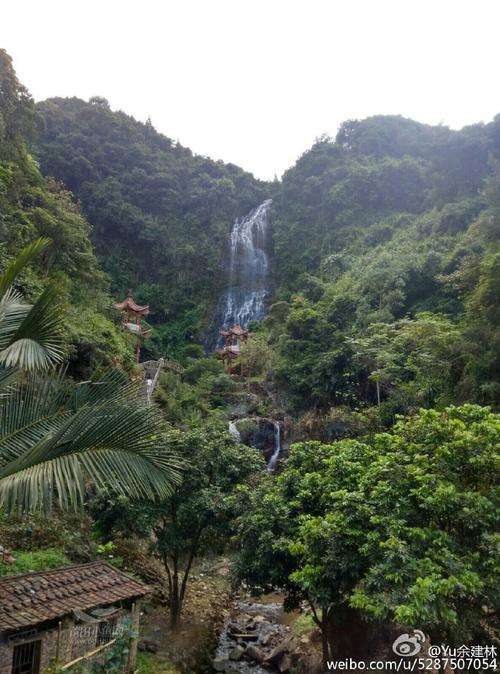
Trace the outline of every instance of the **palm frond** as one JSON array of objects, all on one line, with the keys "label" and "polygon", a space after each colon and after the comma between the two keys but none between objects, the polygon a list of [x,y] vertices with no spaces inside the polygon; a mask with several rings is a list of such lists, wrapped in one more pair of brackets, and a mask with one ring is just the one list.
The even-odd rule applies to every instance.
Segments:
[{"label": "palm frond", "polygon": [[[0,363],[5,367],[17,366],[28,370],[45,369],[62,360],[63,347],[62,340],[62,310],[57,297],[57,289],[53,286],[48,286],[23,317],[13,334],[5,333],[4,338],[8,338],[10,343],[2,348],[0,352]],[[13,322],[11,313],[10,325]],[[22,312],[18,311],[18,316]]]},{"label": "palm frond", "polygon": [[10,263],[0,276],[0,297],[2,297],[8,290],[24,267],[26,266],[46,248],[49,244],[50,240],[46,238],[39,238],[22,250]]},{"label": "palm frond", "polygon": [[[5,369],[0,367],[0,399],[7,397],[12,395],[13,391],[13,385],[17,380],[20,372],[16,369]],[[2,429],[0,424],[0,434]]]},{"label": "palm frond", "polygon": [[94,404],[98,404],[103,401],[109,403],[119,403],[127,401],[131,402],[134,401],[139,404],[140,399],[139,395],[141,384],[130,381],[125,373],[119,370],[113,369],[109,369],[98,382],[88,381],[80,383],[76,388],[74,396],[74,405],[76,409],[85,405]]},{"label": "palm frond", "polygon": [[27,383],[18,386],[13,396],[0,401],[0,504],[9,509],[31,510],[41,508],[48,510],[55,495],[62,507],[76,507],[82,504],[85,480],[89,479],[103,489],[108,489],[136,498],[156,499],[164,497],[178,480],[180,465],[174,454],[165,447],[163,422],[156,408],[139,404],[137,398],[130,398],[135,388],[130,386],[121,374],[108,374],[99,382],[87,384],[86,388],[77,387],[77,394],[71,394],[60,377],[48,379],[31,375]]},{"label": "palm frond", "polygon": [[0,300],[0,349],[6,348],[12,340],[22,322],[30,310],[30,305],[24,302],[21,295],[11,287],[7,291]]}]

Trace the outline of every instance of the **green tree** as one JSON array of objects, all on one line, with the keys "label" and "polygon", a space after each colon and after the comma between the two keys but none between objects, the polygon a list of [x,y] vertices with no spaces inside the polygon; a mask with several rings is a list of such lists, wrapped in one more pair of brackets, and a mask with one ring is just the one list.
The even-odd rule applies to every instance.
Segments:
[{"label": "green tree", "polygon": [[403,412],[416,412],[421,405],[428,406],[451,401],[453,388],[459,379],[462,366],[461,345],[461,332],[459,326],[445,316],[422,311],[413,318],[408,317],[389,324],[375,323],[370,325],[363,336],[355,338],[347,338],[354,351],[354,363],[366,369],[368,381],[375,381],[377,402],[381,406],[382,394],[389,395],[392,391],[394,399],[400,403]]},{"label": "green tree", "polygon": [[381,392],[393,387],[401,379],[401,367],[398,361],[397,355],[392,347],[394,334],[394,326],[382,323],[375,323],[370,325],[365,336],[351,339],[350,342],[354,351],[354,362],[368,370],[368,380],[375,382],[377,403],[380,407],[381,401]]},{"label": "green tree", "polygon": [[449,407],[442,411],[423,410],[415,417],[399,421],[392,432],[376,436],[373,444],[374,454],[372,462],[362,477],[361,487],[370,510],[370,529],[359,552],[369,561],[363,578],[351,596],[351,604],[369,615],[382,619],[388,619],[429,631],[434,639],[456,644],[474,640],[484,641],[500,600],[500,568],[498,563],[499,491],[500,416],[476,405],[465,405],[461,407]]},{"label": "green tree", "polygon": [[34,129],[34,102],[28,91],[19,81],[12,66],[12,59],[4,49],[0,49],[0,156],[17,146],[26,134]]},{"label": "green tree", "polygon": [[378,434],[367,444],[348,439],[329,445],[309,441],[292,446],[288,462],[279,478],[265,482],[252,498],[251,507],[240,517],[241,552],[237,575],[255,588],[283,587],[290,607],[307,600],[322,634],[324,661],[336,655],[336,625],[351,608],[378,620],[393,621],[430,632],[434,640],[463,643],[469,639],[484,641],[500,598],[498,557],[500,416],[478,406],[466,405],[442,410],[423,410],[416,416],[398,422],[391,433]]},{"label": "green tree", "polygon": [[374,451],[368,446],[353,440],[343,440],[332,446],[310,441],[293,445],[283,472],[276,480],[267,480],[252,498],[251,506],[241,517],[239,530],[241,550],[237,571],[238,577],[257,589],[282,588],[286,594],[286,605],[292,609],[305,600],[311,608],[314,621],[321,630],[324,666],[336,653],[334,640],[335,628],[347,614],[350,594],[363,575],[367,562],[359,550],[365,541],[369,523],[369,508],[360,489],[361,479],[374,457]]},{"label": "green tree", "polygon": [[241,509],[245,490],[243,483],[263,468],[263,460],[256,450],[237,443],[227,432],[212,427],[201,430],[184,431],[172,431],[168,438],[169,445],[182,459],[186,467],[182,476],[182,480],[162,504],[151,509],[151,523],[155,539],[154,552],[162,562],[167,573],[171,626],[176,627],[180,618],[185,598],[187,585],[195,557],[202,552],[223,550],[231,533],[231,521]]}]

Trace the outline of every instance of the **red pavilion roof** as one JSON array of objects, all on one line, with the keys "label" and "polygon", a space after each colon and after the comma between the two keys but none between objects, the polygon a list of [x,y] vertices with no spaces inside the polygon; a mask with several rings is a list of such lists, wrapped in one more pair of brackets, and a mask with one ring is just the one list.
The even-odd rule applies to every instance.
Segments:
[{"label": "red pavilion roof", "polygon": [[248,330],[243,329],[240,324],[236,324],[227,330],[220,330],[220,335],[225,336],[233,335],[238,337],[248,335]]},{"label": "red pavilion roof", "polygon": [[139,305],[129,296],[122,302],[113,304],[113,307],[118,310],[127,310],[131,311],[145,315],[149,314],[149,305]]}]

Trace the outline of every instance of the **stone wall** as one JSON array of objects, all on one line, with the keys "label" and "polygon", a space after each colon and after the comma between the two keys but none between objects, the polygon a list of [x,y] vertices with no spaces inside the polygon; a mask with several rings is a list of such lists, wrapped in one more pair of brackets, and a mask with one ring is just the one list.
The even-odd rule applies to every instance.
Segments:
[{"label": "stone wall", "polygon": [[[57,650],[58,631],[57,627],[43,632],[33,637],[33,641],[41,640],[40,672],[43,673],[55,658]],[[1,674],[11,674],[12,670],[13,657],[14,647],[19,644],[23,643],[22,640],[9,642],[6,640],[0,643],[0,670]]]},{"label": "stone wall", "polygon": [[3,643],[4,644],[0,644],[0,672],[7,674],[11,674],[12,662],[12,648],[9,648],[7,644]]},{"label": "stone wall", "polygon": [[[97,646],[98,624],[91,624],[87,625],[81,624],[75,625],[74,619],[66,618],[61,623],[59,650],[59,664],[65,664],[94,650]],[[50,664],[54,662],[57,654],[58,634],[58,628],[56,624],[49,629],[42,630],[30,640],[41,640],[40,674],[44,673]],[[2,639],[0,635],[0,674],[12,674],[13,648],[18,644],[23,640],[9,642],[7,638]],[[125,611],[121,611],[113,617],[118,619],[118,626],[129,613]]]}]

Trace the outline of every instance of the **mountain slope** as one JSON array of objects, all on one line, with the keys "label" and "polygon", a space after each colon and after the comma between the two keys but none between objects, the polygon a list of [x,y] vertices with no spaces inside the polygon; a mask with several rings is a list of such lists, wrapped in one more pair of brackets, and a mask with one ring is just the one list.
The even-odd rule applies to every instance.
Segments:
[{"label": "mountain slope", "polygon": [[121,298],[130,288],[139,301],[152,304],[152,320],[159,328],[149,346],[159,354],[179,355],[186,341],[199,333],[203,318],[211,307],[223,279],[221,263],[226,240],[235,217],[245,213],[268,196],[269,186],[235,166],[199,156],[157,132],[149,122],[144,124],[121,112],[112,112],[104,99],[94,98],[87,102],[75,99],[49,99],[36,107],[44,122],[44,128],[35,147],[44,173],[62,180],[80,201],[83,210],[93,225],[92,239],[102,266],[111,275],[114,293]]},{"label": "mountain slope", "polygon": [[36,133],[36,118],[33,100],[17,79],[10,58],[4,50],[0,50],[0,263],[2,267],[26,245],[41,236],[50,238],[52,243],[40,259],[22,278],[22,290],[28,297],[37,295],[49,280],[57,282],[67,309],[67,327],[69,345],[70,372],[75,375],[87,377],[93,369],[104,366],[115,360],[130,364],[129,347],[121,329],[104,314],[108,312],[110,301],[107,295],[108,281],[100,269],[90,241],[90,226],[63,185],[55,180],[43,177],[36,162],[27,150],[27,143]]},{"label": "mountain slope", "polygon": [[343,124],[335,140],[321,138],[284,176],[281,190],[273,202],[274,240],[279,291],[268,321],[272,342],[279,354],[278,381],[293,409],[324,408],[333,403],[351,405],[381,401],[390,420],[396,412],[413,412],[421,405],[437,405],[464,399],[499,404],[498,360],[489,344],[498,342],[498,330],[484,325],[484,343],[480,354],[471,347],[472,300],[483,273],[494,275],[493,267],[485,262],[497,252],[500,223],[497,207],[499,179],[495,169],[500,153],[500,117],[490,124],[473,126],[457,132],[441,127],[431,127],[398,117],[378,117]]}]

